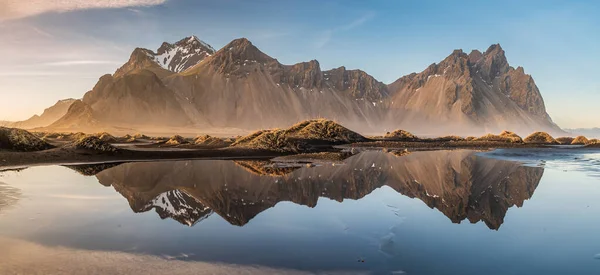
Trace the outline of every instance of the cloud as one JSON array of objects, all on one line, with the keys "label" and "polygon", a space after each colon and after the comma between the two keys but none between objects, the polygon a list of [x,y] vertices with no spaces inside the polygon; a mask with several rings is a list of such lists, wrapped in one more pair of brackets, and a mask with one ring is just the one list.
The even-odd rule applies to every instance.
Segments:
[{"label": "cloud", "polygon": [[49,12],[64,12],[87,9],[112,8],[139,7],[160,5],[166,2],[168,0],[0,0],[0,20],[14,19],[32,16]]},{"label": "cloud", "polygon": [[321,48],[328,44],[331,39],[334,35],[336,33],[340,32],[349,31],[358,27],[359,27],[375,17],[376,13],[371,11],[358,18],[351,22],[345,25],[323,31],[316,40],[315,43],[316,48]]},{"label": "cloud", "polygon": [[122,63],[122,62],[113,61],[93,60],[70,60],[66,61],[52,62],[38,64],[44,66],[64,66],[85,65],[96,65],[103,64],[114,65],[118,65]]}]

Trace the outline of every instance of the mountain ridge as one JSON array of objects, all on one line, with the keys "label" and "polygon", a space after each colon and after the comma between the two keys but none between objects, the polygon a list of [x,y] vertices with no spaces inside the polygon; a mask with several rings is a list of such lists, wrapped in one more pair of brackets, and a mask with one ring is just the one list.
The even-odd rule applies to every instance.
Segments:
[{"label": "mountain ridge", "polygon": [[[343,66],[324,71],[316,60],[289,65],[285,65],[261,51],[246,38],[235,39],[217,51],[192,35],[173,44],[165,42],[156,52],[140,48],[134,50],[129,61],[117,70],[111,77],[103,76],[92,90],[85,94],[83,101],[92,107],[96,120],[108,124],[133,127],[153,124],[158,127],[235,128],[249,130],[287,126],[306,119],[323,118],[333,119],[354,129],[366,129],[371,132],[384,132],[391,129],[403,128],[418,132],[430,132],[434,134],[477,134],[509,130],[522,133],[541,130],[555,132],[562,132],[547,113],[543,99],[532,77],[521,67],[514,68],[509,65],[504,51],[499,44],[492,45],[484,53],[474,50],[469,54],[457,49],[441,62],[432,64],[420,73],[412,73],[386,85],[364,71],[347,69]],[[189,59],[168,55],[174,51],[179,54],[182,48],[190,50],[199,58],[190,63]],[[166,54],[169,58],[156,61],[156,56]],[[167,61],[178,60],[172,64]]]}]

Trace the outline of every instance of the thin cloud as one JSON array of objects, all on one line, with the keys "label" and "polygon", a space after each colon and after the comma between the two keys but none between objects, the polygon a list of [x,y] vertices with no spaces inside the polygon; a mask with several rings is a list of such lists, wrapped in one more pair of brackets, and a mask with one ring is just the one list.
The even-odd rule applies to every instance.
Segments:
[{"label": "thin cloud", "polygon": [[371,11],[367,13],[353,21],[345,25],[336,27],[336,28],[326,30],[322,32],[315,42],[316,48],[321,48],[325,46],[331,40],[335,33],[340,32],[349,31],[356,28],[361,26],[370,20],[375,17],[376,13]]},{"label": "thin cloud", "polygon": [[38,64],[44,66],[64,66],[85,65],[99,65],[103,64],[114,65],[119,65],[120,63],[121,62],[114,61],[94,60],[70,60],[66,61],[52,62]]},{"label": "thin cloud", "polygon": [[0,0],[0,20],[17,19],[27,17],[49,12],[65,12],[77,10],[91,9],[112,8],[143,7],[159,5],[164,3],[168,0],[25,0]]}]

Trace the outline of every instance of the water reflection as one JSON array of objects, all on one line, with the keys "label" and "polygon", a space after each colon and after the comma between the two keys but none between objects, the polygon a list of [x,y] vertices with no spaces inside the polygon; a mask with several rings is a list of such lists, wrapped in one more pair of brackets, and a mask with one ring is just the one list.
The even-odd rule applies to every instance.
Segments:
[{"label": "water reflection", "polygon": [[129,163],[110,165],[69,167],[87,175],[95,175],[102,185],[111,186],[125,198],[134,212],[144,212],[154,209],[162,219],[171,218],[185,225],[192,226],[216,213],[232,225],[243,226],[262,212],[283,201],[287,201],[314,208],[319,198],[324,197],[341,202],[346,199],[359,200],[385,184],[402,195],[421,200],[428,206],[441,212],[456,224],[466,220],[475,223],[482,221],[491,229],[497,230],[502,224],[507,211],[512,206],[522,206],[523,202],[532,196],[542,177],[544,170],[540,167],[524,167],[517,163],[478,156],[475,151],[448,151],[416,152],[405,157],[379,151],[366,151],[345,160],[340,164],[331,164],[312,167],[277,167],[266,161],[208,161],[204,160],[186,161]]}]

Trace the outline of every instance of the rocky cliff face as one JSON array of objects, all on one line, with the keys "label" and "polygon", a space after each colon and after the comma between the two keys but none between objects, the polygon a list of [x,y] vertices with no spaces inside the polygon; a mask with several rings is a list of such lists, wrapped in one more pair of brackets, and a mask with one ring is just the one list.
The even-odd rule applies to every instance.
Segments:
[{"label": "rocky cliff face", "polygon": [[457,129],[457,134],[483,128],[487,132],[501,131],[507,129],[522,133],[529,132],[533,129],[544,129],[544,131],[561,132],[548,115],[541,95],[531,76],[525,74],[522,68],[515,69],[509,66],[503,49],[497,44],[492,46],[484,53],[474,50],[468,55],[461,50],[457,50],[438,64],[432,64],[423,72],[402,77],[388,86],[392,97],[392,115],[403,113],[408,114],[404,120],[406,124],[436,125],[436,121],[442,121],[447,127]]},{"label": "rocky cliff face", "polygon": [[[274,207],[281,201],[288,201],[314,208],[321,196],[341,202],[346,199],[361,199],[376,189],[386,185],[403,195],[423,201],[428,207],[437,209],[455,223],[467,220],[473,223],[482,221],[491,229],[499,229],[508,209],[513,206],[522,206],[523,202],[531,197],[543,174],[543,169],[538,167],[524,167],[516,163],[480,157],[469,151],[450,151],[416,152],[407,156],[399,157],[389,153],[371,151],[356,155],[344,161],[345,165],[312,167],[302,167],[277,171],[270,168],[262,169],[256,166],[269,164],[261,163],[236,163],[232,161],[191,161],[123,164],[100,172],[97,177],[104,186],[112,186],[127,199],[135,212],[142,212],[154,207],[171,210],[162,212],[164,216],[179,216],[172,213],[206,213],[213,211],[232,224],[242,226],[266,209]],[[174,189],[192,198],[186,200],[165,198]],[[180,211],[175,209],[189,209]]]}]

